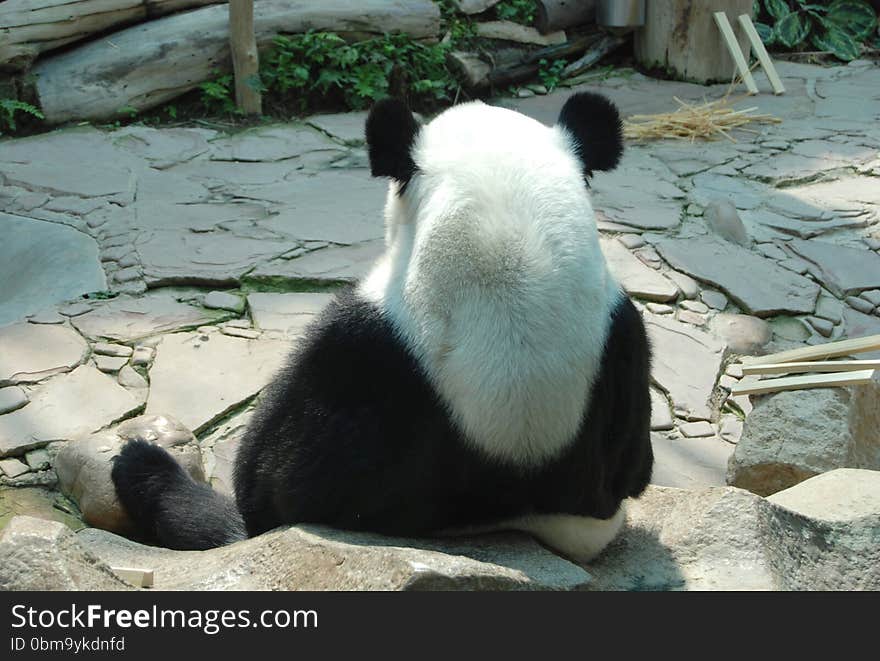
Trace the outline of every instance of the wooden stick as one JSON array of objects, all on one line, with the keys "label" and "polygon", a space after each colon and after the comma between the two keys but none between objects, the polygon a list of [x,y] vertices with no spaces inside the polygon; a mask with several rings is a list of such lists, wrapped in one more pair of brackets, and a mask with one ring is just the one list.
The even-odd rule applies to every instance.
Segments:
[{"label": "wooden stick", "polygon": [[229,31],[235,81],[236,105],[247,115],[261,115],[261,94],[255,83],[258,79],[259,61],[254,28],[254,9],[253,0],[229,0]]},{"label": "wooden stick", "polygon": [[714,18],[718,27],[721,32],[729,51],[735,62],[738,70],[748,90],[749,94],[758,94],[758,89],[753,78],[726,15],[723,11],[713,13]]},{"label": "wooden stick", "polygon": [[745,382],[741,382],[732,388],[731,395],[760,394],[779,391],[846,386],[870,383],[874,378],[875,370],[862,370],[851,372],[840,372],[828,374],[812,374]]},{"label": "wooden stick", "polygon": [[848,361],[824,361],[759,364],[743,366],[742,371],[743,375],[777,374],[784,373],[801,373],[814,372],[818,373],[831,372],[845,372],[869,369],[880,369],[880,360],[852,360]]},{"label": "wooden stick", "polygon": [[776,95],[783,94],[786,90],[761,39],[756,30],[748,14],[743,14],[738,17],[739,22],[746,34],[751,44],[753,51],[760,62]]},{"label": "wooden stick", "polygon": [[880,334],[863,337],[789,350],[770,355],[753,357],[743,357],[741,361],[744,364],[763,364],[814,360],[842,356],[852,355],[876,350],[880,350]]},{"label": "wooden stick", "polygon": [[154,583],[154,570],[134,568],[111,567],[111,570],[120,578],[128,582],[137,587],[152,587]]}]

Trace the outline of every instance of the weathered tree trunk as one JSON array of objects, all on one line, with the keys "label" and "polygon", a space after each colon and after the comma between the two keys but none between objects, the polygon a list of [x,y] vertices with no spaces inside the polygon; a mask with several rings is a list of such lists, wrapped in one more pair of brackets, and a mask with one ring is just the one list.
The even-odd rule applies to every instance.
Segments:
[{"label": "weathered tree trunk", "polygon": [[[37,96],[47,122],[56,123],[78,119],[104,119],[118,116],[125,107],[140,111],[156,106],[196,87],[213,76],[215,70],[230,71],[227,7],[212,6],[147,22],[98,39],[73,51],[48,58],[35,66]],[[437,37],[440,27],[439,6],[428,0],[261,0],[255,6],[255,32],[258,45],[268,45],[276,34],[305,32],[310,29],[341,32],[362,32],[374,34],[399,31],[417,38]]]},{"label": "weathered tree trunk", "polygon": [[536,26],[542,34],[565,29],[586,23],[594,19],[596,8],[596,0],[537,0]]},{"label": "weathered tree trunk", "polygon": [[[634,44],[636,60],[646,69],[662,69],[677,79],[700,83],[721,82],[730,82],[736,71],[735,63],[729,53],[712,15],[715,11],[725,11],[732,24],[737,25],[736,17],[742,14],[752,15],[752,0],[665,0],[661,2],[647,2],[645,26],[636,31]],[[747,55],[750,46],[744,31],[734,28],[741,49]]]},{"label": "weathered tree trunk", "polygon": [[0,3],[0,68],[15,71],[27,70],[38,54],[82,39],[98,32],[174,12],[183,9],[221,3],[227,0],[7,0]]},{"label": "weathered tree trunk", "polygon": [[259,59],[254,30],[254,0],[230,0],[229,11],[229,21],[230,43],[235,81],[236,101],[238,107],[245,115],[258,115],[262,113],[261,92],[253,83],[259,72]]}]

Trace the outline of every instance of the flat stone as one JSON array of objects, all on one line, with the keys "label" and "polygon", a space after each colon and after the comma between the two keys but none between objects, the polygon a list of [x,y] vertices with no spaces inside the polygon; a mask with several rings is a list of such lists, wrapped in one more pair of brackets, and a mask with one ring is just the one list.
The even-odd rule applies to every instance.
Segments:
[{"label": "flat stone", "polygon": [[773,243],[762,243],[757,245],[757,249],[766,257],[779,261],[787,258],[788,254],[777,245]]},{"label": "flat stone", "polygon": [[94,358],[95,366],[102,372],[110,374],[115,374],[120,371],[120,369],[128,363],[128,359],[125,357],[120,357],[97,355]]},{"label": "flat stone", "polygon": [[25,218],[0,212],[0,222],[4,229],[4,239],[0,245],[0,280],[4,283],[0,293],[0,326],[40,312],[49,306],[78,297],[85,293],[105,290],[108,284],[98,258],[98,247],[93,238],[64,225]]},{"label": "flat stone", "polygon": [[708,421],[696,421],[679,425],[679,430],[685,438],[698,438],[711,436],[715,436],[715,429]]},{"label": "flat stone", "polygon": [[646,244],[645,240],[638,234],[620,234],[617,238],[627,249],[632,250],[642,247]]},{"label": "flat stone", "polygon": [[743,421],[733,415],[728,415],[723,417],[719,428],[719,435],[726,441],[734,444],[738,443],[741,437],[743,429]]},{"label": "flat stone", "polygon": [[673,419],[670,410],[668,401],[665,395],[654,387],[650,388],[651,402],[651,430],[669,430],[673,428]]},{"label": "flat stone", "polygon": [[712,322],[712,330],[720,337],[732,352],[742,355],[758,355],[772,338],[772,328],[765,320],[746,315],[721,313],[715,316]]},{"label": "flat stone", "polygon": [[117,379],[119,384],[128,389],[136,392],[145,402],[148,387],[148,383],[142,375],[129,365],[125,365],[119,371]]},{"label": "flat stone", "polygon": [[763,187],[740,176],[728,176],[707,172],[696,175],[693,179],[693,190],[691,197],[694,202],[704,207],[714,201],[727,200],[734,204],[737,209],[751,209],[760,206],[766,196]]},{"label": "flat stone", "polygon": [[199,445],[192,433],[178,421],[168,416],[144,415],[126,421],[113,431],[106,430],[75,441],[64,444],[54,460],[61,491],[77,503],[85,521],[89,525],[124,534],[133,533],[133,527],[127,513],[118,500],[111,476],[113,461],[127,441],[136,439],[154,443],[168,450],[192,478],[200,483],[205,481]]},{"label": "flat stone", "polygon": [[168,414],[178,419],[188,428],[197,433],[232,409],[254,396],[265,386],[282,364],[291,344],[285,341],[261,339],[255,340],[241,339],[222,334],[207,335],[191,332],[166,335],[159,346],[156,359],[150,373],[151,386],[146,410],[147,414]]},{"label": "flat stone", "polygon": [[780,266],[799,275],[805,275],[809,270],[809,263],[797,257],[791,257],[779,262]]},{"label": "flat stone", "polygon": [[33,383],[54,375],[66,372],[83,363],[88,355],[88,345],[76,332],[63,326],[47,325],[35,325],[22,323],[0,328],[0,344],[3,348],[0,358],[0,387],[22,383]]},{"label": "flat stone", "polygon": [[880,470],[880,454],[877,443],[876,431],[880,422],[880,383],[848,388],[826,388],[781,392],[760,399],[746,420],[742,436],[729,466],[728,483],[765,496],[790,487],[811,477],[838,468],[862,468]]},{"label": "flat stone", "polygon": [[365,140],[365,124],[368,112],[351,112],[347,113],[326,114],[310,116],[304,121],[337,139],[349,144],[362,144]]},{"label": "flat stone", "polygon": [[209,150],[208,140],[215,132],[202,129],[164,127],[160,129],[133,124],[112,133],[113,144],[141,158],[148,160],[153,168],[162,169],[193,159]]},{"label": "flat stone", "polygon": [[769,322],[774,336],[794,342],[804,342],[810,335],[810,330],[806,324],[801,320],[797,318],[783,316],[772,319]]},{"label": "flat stone", "polygon": [[300,156],[308,152],[339,148],[327,136],[311,127],[295,124],[281,124],[272,126],[264,126],[239,132],[232,136],[213,140],[210,144],[211,160],[265,162],[279,161]]},{"label": "flat stone", "polygon": [[82,365],[71,372],[54,378],[34,393],[29,404],[23,408],[0,417],[0,457],[21,455],[28,450],[45,445],[50,442],[71,440],[84,436],[125,417],[141,405],[134,397],[111,378],[88,365]]},{"label": "flat stone", "polygon": [[250,328],[241,328],[234,326],[224,326],[219,329],[221,333],[229,336],[250,339],[257,339],[262,334],[258,331]]},{"label": "flat stone", "polygon": [[135,367],[139,366],[144,367],[148,367],[151,365],[155,355],[155,348],[148,346],[138,346],[134,348],[131,360],[131,365]]},{"label": "flat stone", "polygon": [[253,293],[248,296],[248,304],[256,327],[265,330],[276,330],[284,332],[290,337],[300,335],[308,324],[316,317],[333,298],[332,294],[312,293]]},{"label": "flat stone", "polygon": [[200,308],[179,302],[168,294],[156,294],[138,298],[121,297],[107,302],[88,313],[75,317],[71,321],[78,330],[91,339],[107,338],[119,342],[129,342],[155,334],[197,326],[212,320],[212,316]]},{"label": "flat stone", "polygon": [[10,478],[14,478],[29,472],[29,467],[17,459],[12,458],[0,460],[0,472]]},{"label": "flat stone", "polygon": [[727,297],[723,293],[706,289],[701,292],[700,295],[701,300],[710,308],[717,310],[722,311],[727,307],[728,301]]},{"label": "flat stone", "polygon": [[107,532],[91,529],[77,535],[77,541],[90,553],[111,566],[147,566],[155,569],[155,589],[208,590],[481,590],[554,590],[581,589],[590,581],[590,575],[582,568],[552,553],[527,536],[516,534],[494,534],[471,538],[411,539],[388,537],[368,533],[339,531],[319,526],[303,525],[277,530],[225,547],[199,552],[173,551],[140,545]]},{"label": "flat stone", "polygon": [[93,346],[94,353],[100,355],[116,357],[130,357],[134,350],[130,347],[125,345],[102,342],[96,342]]},{"label": "flat stone", "polygon": [[294,240],[281,238],[252,238],[239,236],[225,231],[199,233],[171,230],[157,230],[140,234],[136,244],[142,263],[145,283],[150,287],[156,287],[179,284],[226,286],[237,284],[243,276],[256,266],[283,253],[297,245]]},{"label": "flat stone", "polygon": [[260,265],[247,274],[247,280],[269,283],[300,282],[351,282],[363,278],[385,250],[384,241],[376,240],[350,246],[330,247],[312,252],[295,259],[277,259]]},{"label": "flat stone", "polygon": [[691,300],[686,300],[681,303],[681,307],[685,310],[691,311],[700,314],[704,314],[708,313],[709,307],[705,303],[697,301]]},{"label": "flat stone", "polygon": [[864,519],[877,519],[880,500],[880,475],[878,471],[848,468],[840,468],[817,476],[783,491],[778,492],[768,497],[768,501],[805,517],[823,521],[830,524],[851,523],[868,523]]},{"label": "flat stone", "polygon": [[704,326],[708,319],[703,315],[687,310],[681,310],[678,315],[678,319],[683,322],[697,326]]},{"label": "flat stone", "polygon": [[830,321],[816,317],[808,317],[807,321],[818,333],[827,338],[831,336],[833,332],[834,326]]},{"label": "flat stone", "polygon": [[204,296],[203,305],[210,309],[223,309],[238,313],[240,313],[244,310],[245,302],[243,298],[237,295],[219,291],[213,291]]},{"label": "flat stone", "polygon": [[[861,313],[851,308],[847,307],[844,312],[844,322],[846,330],[846,336],[849,338],[856,338],[880,334],[880,318]],[[880,359],[880,350],[876,351],[859,353],[857,357],[864,359]]]},{"label": "flat stone", "polygon": [[737,384],[738,380],[734,377],[728,374],[724,374],[719,377],[718,384],[720,387],[728,391],[732,390],[733,387]]},{"label": "flat stone", "polygon": [[692,278],[686,274],[675,271],[668,271],[665,275],[677,285],[686,299],[695,299],[700,293],[700,288],[698,283]]},{"label": "flat stone", "polygon": [[873,290],[864,291],[860,294],[861,298],[862,298],[871,303],[874,307],[880,306],[880,289],[875,289]]},{"label": "flat stone", "polygon": [[661,274],[645,265],[619,242],[608,239],[600,239],[602,249],[610,271],[629,295],[653,301],[664,302],[675,299],[679,292],[678,287]]},{"label": "flat stone", "polygon": [[68,317],[75,317],[90,311],[94,308],[92,305],[88,303],[76,302],[78,303],[73,303],[62,306],[59,310],[60,313]]},{"label": "flat stone", "polygon": [[852,308],[864,314],[869,314],[874,310],[874,305],[870,302],[862,298],[854,296],[848,296],[845,300],[846,304]]},{"label": "flat stone", "polygon": [[716,438],[689,438],[685,437],[671,438],[659,433],[651,433],[655,461],[651,484],[666,487],[675,487],[687,489],[700,489],[709,486],[724,486],[728,459],[733,451],[733,446]]},{"label": "flat stone", "polygon": [[35,314],[29,315],[27,319],[29,323],[36,324],[62,324],[67,319],[53,310],[45,310]]},{"label": "flat stone", "polygon": [[818,279],[833,293],[840,297],[865,290],[880,287],[880,255],[869,250],[836,245],[828,242],[817,241],[791,240],[788,245],[800,256],[812,264],[811,272]]},{"label": "flat stone", "polygon": [[819,288],[815,283],[782,268],[770,261],[736,245],[707,237],[696,237],[688,239],[662,239],[655,244],[662,255],[674,268],[684,270],[694,277],[719,287],[733,300],[747,311],[759,317],[765,317],[783,313],[813,313]]},{"label": "flat stone", "polygon": [[29,400],[27,394],[22,388],[15,386],[0,388],[0,414],[9,413],[25,406]]},{"label": "flat stone", "polygon": [[843,319],[843,306],[840,301],[836,298],[820,292],[816,307],[815,315],[820,318],[825,319],[836,325]]},{"label": "flat stone", "polygon": [[660,303],[650,302],[646,304],[647,309],[652,313],[661,315],[670,314],[674,313],[675,309],[672,306]]},{"label": "flat stone", "polygon": [[670,396],[675,405],[683,407],[689,414],[702,419],[711,419],[712,411],[708,402],[720,367],[723,345],[710,335],[692,326],[679,323],[667,317],[645,315],[646,327],[654,349],[652,376]]}]

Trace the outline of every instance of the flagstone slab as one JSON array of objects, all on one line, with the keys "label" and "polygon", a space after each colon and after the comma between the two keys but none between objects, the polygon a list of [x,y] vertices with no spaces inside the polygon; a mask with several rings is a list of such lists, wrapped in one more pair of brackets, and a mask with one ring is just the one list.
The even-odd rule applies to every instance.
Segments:
[{"label": "flagstone slab", "polygon": [[384,253],[385,245],[383,240],[375,240],[349,246],[333,246],[314,251],[293,259],[276,259],[258,266],[246,275],[246,279],[258,282],[289,282],[302,281],[325,282],[349,282],[358,280],[365,276],[376,261]]},{"label": "flagstone slab", "polygon": [[601,246],[610,271],[629,295],[639,298],[657,302],[665,302],[675,299],[679,293],[678,287],[658,271],[647,266],[618,241],[613,239],[600,239]]},{"label": "flagstone slab", "polygon": [[300,335],[304,329],[324,308],[333,298],[333,294],[315,293],[254,293],[247,296],[250,313],[256,327],[262,330],[279,330],[291,336]]},{"label": "flagstone slab", "polygon": [[129,415],[143,405],[136,398],[109,376],[102,373],[90,365],[82,365],[71,372],[52,379],[32,395],[30,403],[14,412],[0,416],[0,457],[21,455],[28,450],[45,445],[50,442],[75,440],[105,427]]},{"label": "flagstone slab", "polygon": [[86,234],[60,224],[12,215],[0,212],[0,225],[3,229],[3,238],[0,245],[0,327],[85,293],[105,290],[107,285],[106,277],[99,261],[97,243]]},{"label": "flagstone slab", "polygon": [[71,323],[82,333],[90,339],[108,339],[120,342],[129,342],[155,334],[194,327],[213,321],[217,317],[215,313],[177,301],[172,295],[157,293],[137,298],[122,297],[108,301],[87,313],[71,318]]},{"label": "flagstone slab", "polygon": [[54,375],[70,371],[85,361],[89,353],[89,347],[83,338],[73,330],[65,326],[23,323],[19,323],[0,328],[0,387],[18,384],[34,383]]},{"label": "flagstone slab", "polygon": [[820,288],[816,283],[778,265],[774,262],[744,248],[710,237],[705,236],[685,239],[661,239],[655,242],[655,246],[662,256],[675,268],[685,272],[697,279],[720,288],[734,301],[748,312],[759,317],[766,317],[782,314],[807,314],[813,312]]},{"label": "flagstone slab", "polygon": [[801,257],[810,262],[810,272],[833,293],[840,297],[880,287],[880,255],[866,248],[855,248],[838,245],[824,241],[793,240],[787,244]]}]

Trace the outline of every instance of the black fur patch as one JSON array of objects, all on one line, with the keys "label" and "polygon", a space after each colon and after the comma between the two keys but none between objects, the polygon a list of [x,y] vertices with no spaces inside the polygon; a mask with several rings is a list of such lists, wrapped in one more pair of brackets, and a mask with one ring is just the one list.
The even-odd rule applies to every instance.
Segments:
[{"label": "black fur patch", "polygon": [[212,490],[210,486],[195,482],[168,452],[160,446],[139,439],[128,442],[114,460],[111,476],[120,501],[137,528],[138,538],[143,542],[173,549],[188,550],[201,550],[221,546],[246,538],[243,522],[239,513],[230,499]]},{"label": "black fur patch", "polygon": [[598,94],[587,92],[582,92],[573,95],[565,102],[556,124],[565,128],[574,138],[586,177],[591,176],[594,171],[612,170],[617,166],[623,152],[622,124],[616,106],[607,98]]},{"label": "black fur patch", "polygon": [[372,175],[376,177],[390,177],[400,182],[402,192],[416,171],[416,166],[412,158],[411,151],[419,126],[412,113],[402,101],[395,99],[386,99],[378,102],[372,107],[366,122],[366,138]]}]

